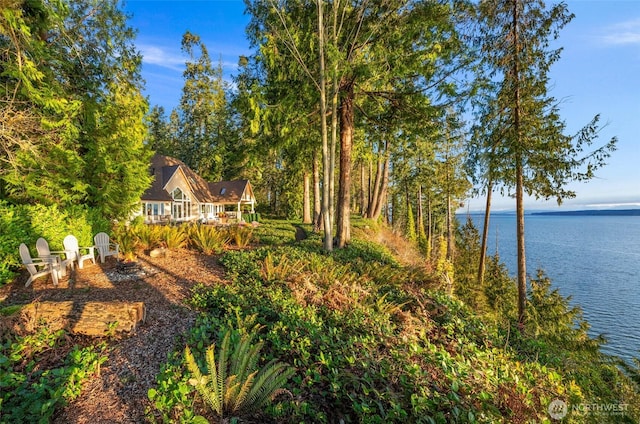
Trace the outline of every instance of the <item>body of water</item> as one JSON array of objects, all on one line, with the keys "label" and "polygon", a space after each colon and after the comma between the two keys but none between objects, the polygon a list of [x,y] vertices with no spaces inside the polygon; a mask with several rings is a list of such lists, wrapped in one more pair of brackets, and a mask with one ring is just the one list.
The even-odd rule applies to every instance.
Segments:
[{"label": "body of water", "polygon": [[[628,360],[632,357],[640,357],[640,216],[569,216],[527,215],[525,219],[525,240],[528,275],[535,276],[538,268],[544,269],[562,295],[572,297],[571,302],[582,307],[585,317],[590,324],[592,335],[604,334],[609,343],[602,350]],[[488,254],[492,255],[497,251],[513,277],[516,272],[516,229],[515,214],[498,214],[491,215],[488,242]],[[483,216],[471,215],[476,226],[481,232]],[[467,219],[461,215],[460,220]]]}]

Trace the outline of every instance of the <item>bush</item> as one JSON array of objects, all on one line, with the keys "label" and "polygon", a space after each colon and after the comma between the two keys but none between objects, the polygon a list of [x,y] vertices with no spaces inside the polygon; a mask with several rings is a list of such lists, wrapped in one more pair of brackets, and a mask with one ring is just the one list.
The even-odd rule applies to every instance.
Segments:
[{"label": "bush", "polygon": [[[276,396],[284,389],[280,388],[296,370],[276,361],[271,361],[258,371],[257,367],[263,343],[252,344],[252,340],[255,336],[254,331],[242,334],[229,328],[225,333],[219,349],[217,360],[214,353],[215,345],[211,345],[206,349],[204,371],[201,370],[188,345],[185,350],[185,362],[192,376],[188,383],[194,386],[207,405],[221,420],[226,416],[237,417],[254,413],[263,409]],[[234,342],[230,341],[233,334]]]},{"label": "bush", "polygon": [[190,228],[188,233],[190,241],[190,245],[206,255],[219,254],[223,252],[226,246],[229,241],[229,237],[224,232],[220,231],[213,227],[202,225],[196,225]]},{"label": "bush", "polygon": [[[50,357],[52,347],[63,349],[62,345],[69,343],[63,331],[51,332],[44,326],[37,333],[28,336],[3,338],[0,353],[0,402],[3,423],[48,422],[57,408],[80,395],[83,382],[92,376],[107,359],[105,352],[106,345],[102,343],[95,346],[82,347],[69,345],[66,356],[62,361]],[[46,370],[41,369],[39,365],[45,358],[50,363]],[[51,366],[51,360],[58,362]]]},{"label": "bush", "polygon": [[[621,401],[630,405],[629,412],[611,421],[634,422],[640,415],[632,406],[640,404],[635,386],[603,355],[592,349],[597,343],[587,337],[578,317],[540,275],[528,297],[532,314],[524,335],[510,327],[514,286],[496,257],[489,262],[486,280],[488,286],[474,292],[482,294],[491,313],[478,318],[469,307],[438,288],[427,272],[402,267],[381,247],[357,241],[349,248],[326,255],[317,246],[317,239],[224,254],[220,261],[227,273],[228,284],[194,288],[190,303],[202,313],[187,339],[196,357],[203,357],[205,347],[222,338],[221,328],[234,317],[244,320],[253,316],[264,329],[264,361],[276,359],[293,364],[297,370],[289,384],[293,397],[265,408],[266,422],[339,422],[394,423],[551,422],[546,407],[556,398],[575,404],[597,400],[612,404]],[[153,395],[165,422],[188,421],[194,414],[192,401],[184,399],[183,370],[174,368],[160,375],[159,386],[168,390]],[[272,232],[293,232],[293,224],[270,222]],[[570,416],[566,422],[595,422],[603,416]],[[265,237],[274,235],[262,228]],[[565,336],[572,342],[562,345]]]},{"label": "bush", "polygon": [[21,267],[21,261],[18,250],[20,243],[24,243],[31,247],[35,245],[36,240],[40,237],[44,237],[49,243],[52,250],[63,250],[62,241],[66,235],[71,234],[75,235],[81,245],[93,245],[93,234],[103,231],[109,231],[110,224],[94,210],[79,206],[62,209],[56,206],[30,205],[12,205],[0,200],[0,285],[6,284],[15,276],[15,272]]}]

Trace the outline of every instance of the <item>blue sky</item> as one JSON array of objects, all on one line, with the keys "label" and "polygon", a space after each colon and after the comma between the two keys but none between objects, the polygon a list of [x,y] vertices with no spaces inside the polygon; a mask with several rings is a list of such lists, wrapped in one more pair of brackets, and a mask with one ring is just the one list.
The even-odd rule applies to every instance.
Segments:
[{"label": "blue sky", "polygon": [[[586,183],[577,183],[569,186],[577,192],[577,198],[565,202],[562,209],[578,209],[596,207],[640,207],[640,0],[571,0],[566,3],[576,17],[561,33],[558,44],[565,47],[561,58],[551,70],[551,94],[561,102],[560,108],[569,133],[574,133],[599,113],[602,122],[607,124],[601,133],[601,142],[605,142],[615,135],[619,138],[618,149],[609,160],[609,164],[598,172],[596,178]],[[151,105],[162,105],[168,114],[178,103],[183,83],[182,74],[185,58],[180,49],[182,34],[188,30],[200,36],[207,47],[214,62],[222,61],[224,73],[228,76],[237,73],[238,56],[251,54],[244,30],[250,18],[244,14],[244,2],[235,0],[221,1],[203,0],[193,1],[129,0],[124,9],[133,15],[130,24],[139,30],[136,45],[144,56],[142,75],[146,82],[146,93]],[[544,202],[527,199],[526,206],[527,210],[557,208],[555,201]],[[514,199],[497,197],[494,201],[494,210],[515,208]],[[478,210],[484,207],[484,199],[470,199],[465,209]]]}]

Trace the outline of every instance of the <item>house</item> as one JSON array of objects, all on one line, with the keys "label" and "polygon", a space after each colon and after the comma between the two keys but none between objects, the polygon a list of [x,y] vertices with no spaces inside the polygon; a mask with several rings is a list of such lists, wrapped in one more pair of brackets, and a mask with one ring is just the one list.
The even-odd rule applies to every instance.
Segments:
[{"label": "house", "polygon": [[[243,207],[249,208],[252,214],[255,210],[255,199],[251,185],[248,180],[225,181],[212,183],[207,182],[180,160],[166,156],[157,154],[151,159],[150,173],[154,177],[152,185],[144,192],[141,198],[142,207],[140,211],[145,217],[145,222],[149,223],[174,221],[179,222],[198,220],[206,221],[216,220],[218,216],[224,213],[231,217],[240,219]],[[233,206],[234,210],[226,213],[227,206]]]}]

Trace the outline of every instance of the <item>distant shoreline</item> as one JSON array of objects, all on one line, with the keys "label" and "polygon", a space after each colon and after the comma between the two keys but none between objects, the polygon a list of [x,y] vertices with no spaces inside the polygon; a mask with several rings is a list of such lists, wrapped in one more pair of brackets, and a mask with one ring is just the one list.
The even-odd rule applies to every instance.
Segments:
[{"label": "distant shoreline", "polygon": [[543,215],[566,216],[640,216],[640,209],[611,209],[607,210],[587,210],[565,211],[550,211],[532,212],[531,215]]}]

